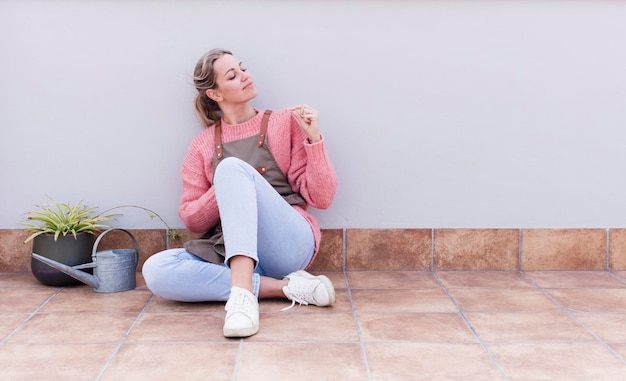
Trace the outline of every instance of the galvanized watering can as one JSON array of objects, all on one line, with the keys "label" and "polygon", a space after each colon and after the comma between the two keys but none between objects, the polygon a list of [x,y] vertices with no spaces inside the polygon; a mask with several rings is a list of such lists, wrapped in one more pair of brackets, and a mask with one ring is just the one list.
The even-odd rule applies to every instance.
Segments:
[{"label": "galvanized watering can", "polygon": [[[124,229],[114,228],[110,228],[99,235],[94,244],[92,252],[92,256],[93,262],[75,266],[69,266],[34,253],[32,253],[32,257],[85,283],[93,287],[95,292],[119,292],[134,289],[136,286],[136,275],[139,259],[139,252],[138,245],[133,235]],[[97,252],[97,247],[102,238],[109,232],[114,230],[121,230],[130,236],[134,245],[134,249],[116,249]],[[87,268],[94,268],[93,275],[79,270]]]}]

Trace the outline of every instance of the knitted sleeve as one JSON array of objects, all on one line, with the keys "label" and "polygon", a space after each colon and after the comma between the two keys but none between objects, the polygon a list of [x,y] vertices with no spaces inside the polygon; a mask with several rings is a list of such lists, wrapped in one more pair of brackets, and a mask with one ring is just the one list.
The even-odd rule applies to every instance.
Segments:
[{"label": "knitted sleeve", "polygon": [[194,139],[191,143],[182,165],[180,173],[182,181],[182,192],[181,201],[179,209],[179,216],[189,230],[193,232],[203,233],[209,230],[219,222],[219,212],[214,190],[210,181],[213,172],[212,163],[213,144],[212,135],[206,130]]},{"label": "knitted sleeve", "polygon": [[288,123],[290,131],[291,141],[291,158],[289,167],[287,171],[287,176],[292,188],[303,196],[309,205],[318,209],[326,209],[331,205],[337,189],[338,182],[336,173],[327,153],[324,140],[312,144],[308,142],[308,138],[296,119],[289,113]]}]

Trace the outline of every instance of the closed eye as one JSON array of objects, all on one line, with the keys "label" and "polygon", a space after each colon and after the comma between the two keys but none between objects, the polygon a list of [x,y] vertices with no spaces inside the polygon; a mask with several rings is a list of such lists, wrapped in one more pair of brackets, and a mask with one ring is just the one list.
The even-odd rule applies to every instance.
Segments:
[{"label": "closed eye", "polygon": [[[233,74],[232,77],[229,77],[228,80],[234,80],[237,76],[234,69],[231,69],[227,72],[231,72]],[[247,71],[247,68],[244,68],[240,66],[240,71],[245,72]]]}]

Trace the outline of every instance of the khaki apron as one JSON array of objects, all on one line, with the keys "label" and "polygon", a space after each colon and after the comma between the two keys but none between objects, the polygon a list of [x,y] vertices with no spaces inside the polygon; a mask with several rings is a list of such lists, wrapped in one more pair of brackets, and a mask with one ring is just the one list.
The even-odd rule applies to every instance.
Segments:
[{"label": "khaki apron", "polygon": [[[221,138],[221,122],[217,121],[214,134],[215,148],[213,163],[213,174],[221,160],[227,157],[236,157],[246,162],[256,169],[290,205],[305,205],[307,201],[298,193],[293,191],[288,182],[287,178],[278,165],[267,144],[266,138],[269,118],[272,110],[266,110],[262,118],[260,135],[246,138],[223,144]],[[225,251],[221,224],[219,223],[199,239],[185,242],[184,246],[187,251],[209,262],[219,264],[224,263]]]}]

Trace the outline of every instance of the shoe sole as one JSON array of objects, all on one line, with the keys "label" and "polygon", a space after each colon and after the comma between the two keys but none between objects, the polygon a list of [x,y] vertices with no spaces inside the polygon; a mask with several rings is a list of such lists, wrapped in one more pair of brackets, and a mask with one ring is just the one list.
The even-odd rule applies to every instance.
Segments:
[{"label": "shoe sole", "polygon": [[240,338],[252,336],[259,332],[259,325],[254,326],[249,328],[231,329],[224,328],[223,331],[223,335],[228,338]]},{"label": "shoe sole", "polygon": [[336,300],[336,296],[334,287],[332,283],[329,278],[324,275],[319,275],[315,276],[303,270],[295,271],[295,273],[309,280],[313,279],[317,279],[321,281],[328,293],[329,297],[329,303],[323,306],[328,306],[334,304]]}]

